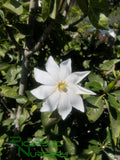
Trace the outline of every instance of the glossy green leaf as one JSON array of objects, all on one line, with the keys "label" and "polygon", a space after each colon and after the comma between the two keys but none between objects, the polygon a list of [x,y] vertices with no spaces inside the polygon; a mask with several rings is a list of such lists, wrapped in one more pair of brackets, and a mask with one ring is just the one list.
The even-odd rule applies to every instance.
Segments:
[{"label": "glossy green leaf", "polygon": [[36,137],[43,137],[41,136],[45,135],[45,131],[42,129],[40,129],[36,131],[34,135]]},{"label": "glossy green leaf", "polygon": [[20,104],[24,104],[27,103],[28,99],[24,96],[20,96],[16,97],[16,102]]},{"label": "glossy green leaf", "polygon": [[31,113],[32,113],[38,108],[37,105],[33,105],[31,109]]},{"label": "glossy green leaf", "polygon": [[118,90],[111,93],[111,94],[115,96],[120,103],[120,90]]},{"label": "glossy green leaf", "polygon": [[118,160],[114,155],[114,154],[106,152],[105,152],[109,159],[110,160]]},{"label": "glossy green leaf", "polygon": [[11,65],[9,64],[4,62],[0,62],[0,71],[5,70]]},{"label": "glossy green leaf", "polygon": [[93,154],[93,155],[90,160],[96,160],[96,154]]},{"label": "glossy green leaf", "polygon": [[64,136],[63,136],[65,147],[67,153],[68,151],[68,154],[73,155],[77,154],[76,153],[76,146],[75,145],[68,137]]},{"label": "glossy green leaf", "polygon": [[88,77],[89,81],[95,81],[101,85],[102,87],[104,83],[104,82],[103,78],[99,75],[94,73],[90,73]]},{"label": "glossy green leaf", "polygon": [[98,154],[97,156],[96,154],[96,160],[101,160],[102,158],[102,154]]},{"label": "glossy green leaf", "polygon": [[87,102],[86,107],[87,113],[86,111],[87,114],[87,118],[88,116],[89,121],[95,122],[101,115],[103,113],[103,109],[104,103],[101,97],[95,96],[96,97],[91,97],[87,98]]},{"label": "glossy green leaf", "polygon": [[12,98],[16,98],[17,94],[16,90],[14,90],[14,88],[6,86],[0,86],[0,95],[4,97]]},{"label": "glossy green leaf", "polygon": [[52,11],[51,11],[50,16],[53,20],[54,19],[56,18],[59,6],[59,4],[60,0],[54,0]]},{"label": "glossy green leaf", "polygon": [[103,90],[103,89],[100,83],[98,82],[100,81],[91,81],[87,83],[86,84],[85,86],[90,89],[94,91],[98,91]]},{"label": "glossy green leaf", "polygon": [[99,29],[108,29],[108,17],[105,16],[105,14],[101,13],[96,9],[94,9],[91,7],[90,6],[88,13],[89,18],[91,22],[93,25],[94,26]]},{"label": "glossy green leaf", "polygon": [[0,57],[5,57],[6,51],[5,49],[1,48],[0,49]]},{"label": "glossy green leaf", "polygon": [[109,112],[110,122],[111,129],[113,142],[114,142],[115,146],[117,145],[117,139],[120,135],[120,112],[117,108],[113,107],[110,105],[109,104],[106,100],[105,103],[106,101],[106,105],[107,107]]},{"label": "glossy green leaf", "polygon": [[[28,112],[24,107],[22,115],[20,116],[19,121],[20,125],[22,125],[27,121],[29,121],[29,113]],[[22,129],[23,129],[23,128],[22,127]]]},{"label": "glossy green leaf", "polygon": [[[19,67],[13,66],[11,66],[8,70],[5,77],[6,81],[6,82],[8,85],[12,85],[17,84],[17,79],[21,78],[20,77],[21,67],[17,66]],[[18,74],[19,74],[19,75],[18,76]]]},{"label": "glossy green leaf", "polygon": [[111,105],[117,109],[120,108],[120,104],[116,101],[115,97],[109,94],[108,97],[108,98],[110,105]]},{"label": "glossy green leaf", "polygon": [[110,60],[100,65],[100,69],[104,71],[109,71],[113,66],[114,65],[119,62],[120,62],[120,59],[113,59],[111,60]]},{"label": "glossy green leaf", "polygon": [[7,119],[3,121],[2,124],[4,126],[12,126],[10,125],[13,121],[13,119]]},{"label": "glossy green leaf", "polygon": [[42,17],[44,21],[48,18],[49,15],[52,2],[52,0],[42,0]]},{"label": "glossy green leaf", "polygon": [[23,12],[23,7],[22,6],[18,1],[14,0],[10,0],[6,1],[3,5],[3,7],[18,15],[22,14]]},{"label": "glossy green leaf", "polygon": [[[44,126],[45,127],[49,127],[55,124],[60,120],[58,114],[55,114],[55,116],[51,113],[53,112],[42,112],[41,115],[41,119],[42,123]],[[53,115],[53,116],[52,117],[52,115]]]},{"label": "glossy green leaf", "polygon": [[108,17],[105,15],[108,14],[109,8],[109,2],[106,0],[91,0],[87,2],[89,2],[89,3],[88,7],[89,5],[88,12],[88,16],[91,22],[96,28],[101,29],[108,29]]},{"label": "glossy green leaf", "polygon": [[97,9],[102,12],[106,12],[106,14],[109,10],[109,5],[110,5],[108,1],[109,0],[90,0],[89,3],[89,4],[92,8]]}]

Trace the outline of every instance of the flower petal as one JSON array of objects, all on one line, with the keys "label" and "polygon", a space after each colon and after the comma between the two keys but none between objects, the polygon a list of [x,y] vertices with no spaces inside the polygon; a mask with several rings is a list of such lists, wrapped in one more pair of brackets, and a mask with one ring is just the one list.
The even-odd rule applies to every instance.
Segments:
[{"label": "flower petal", "polygon": [[71,93],[71,91],[76,94],[80,92],[80,88],[79,90],[78,85],[72,83],[68,83],[67,86],[68,95],[70,91]]},{"label": "flower petal", "polygon": [[69,74],[70,76],[71,70],[71,59],[67,59],[69,60],[63,61],[60,65],[60,80],[64,80]]},{"label": "flower petal", "polygon": [[55,82],[50,75],[46,72],[36,68],[34,68],[34,72],[35,78],[36,81],[42,84],[52,85],[56,83]]},{"label": "flower petal", "polygon": [[52,78],[56,80],[57,82],[59,79],[59,70],[60,70],[58,65],[57,64],[54,60],[52,56],[50,56],[47,61],[46,64],[46,68],[47,72],[51,74]]},{"label": "flower petal", "polygon": [[40,99],[44,99],[51,95],[55,90],[57,88],[54,86],[40,85],[42,86],[38,87],[37,88],[32,90],[31,92],[36,98]]},{"label": "flower petal", "polygon": [[71,111],[72,109],[72,105],[70,103],[70,98],[66,93],[62,92],[60,96],[60,98],[58,106],[58,112],[61,116],[63,120],[66,118]]},{"label": "flower petal", "polygon": [[84,108],[83,100],[82,100],[81,96],[74,94],[70,93],[70,101],[73,107],[81,111],[82,112],[84,112],[85,109]]},{"label": "flower petal", "polygon": [[51,96],[49,96],[45,102],[44,102],[40,111],[43,112],[49,112],[50,110],[50,112],[54,111],[57,107],[58,106],[59,98],[60,95],[58,91],[54,92]]},{"label": "flower petal", "polygon": [[66,82],[68,83],[72,83],[77,84],[78,83],[86,77],[90,72],[88,71],[85,71],[81,72],[75,72],[71,74],[66,78]]},{"label": "flower petal", "polygon": [[78,94],[85,94],[96,95],[96,93],[87,89],[82,87],[78,85],[77,85],[79,89],[79,92],[75,93]]}]

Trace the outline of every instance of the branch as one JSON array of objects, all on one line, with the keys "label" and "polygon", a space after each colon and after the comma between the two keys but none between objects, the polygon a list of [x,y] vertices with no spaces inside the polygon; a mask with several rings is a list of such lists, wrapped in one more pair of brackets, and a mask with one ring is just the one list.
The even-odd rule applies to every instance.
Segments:
[{"label": "branch", "polygon": [[76,25],[82,21],[87,15],[82,15],[79,19],[68,26],[68,28],[70,28],[74,26],[75,25]]},{"label": "branch", "polygon": [[61,26],[64,28],[62,29],[68,30],[82,21],[87,15],[83,14],[85,15],[83,15],[76,21],[71,24],[67,25],[63,26],[65,25]]},{"label": "branch", "polygon": [[42,35],[39,39],[35,46],[34,47],[34,48],[27,52],[26,53],[27,58],[28,57],[32,55],[34,53],[39,50],[48,36],[50,32],[51,31],[54,24],[53,20],[45,29]]},{"label": "branch", "polygon": [[68,13],[70,7],[71,1],[72,0],[67,0],[66,3],[65,9],[63,13],[63,16],[66,17]]},{"label": "branch", "polygon": [[7,111],[11,113],[11,111],[7,106],[2,98],[0,100],[3,105],[6,109]]}]

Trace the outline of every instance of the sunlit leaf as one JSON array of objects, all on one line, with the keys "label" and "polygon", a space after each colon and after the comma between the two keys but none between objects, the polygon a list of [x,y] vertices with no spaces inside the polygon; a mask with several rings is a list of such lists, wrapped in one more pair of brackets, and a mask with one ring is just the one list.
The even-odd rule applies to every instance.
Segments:
[{"label": "sunlit leaf", "polygon": [[109,71],[113,66],[115,64],[119,62],[120,62],[120,59],[113,59],[111,60],[110,60],[100,65],[100,69],[105,71]]},{"label": "sunlit leaf", "polygon": [[66,151],[67,152],[71,155],[75,155],[76,153],[76,146],[75,145],[68,137],[64,136],[63,137]]},{"label": "sunlit leaf", "polygon": [[0,95],[6,97],[11,98],[15,98],[17,96],[17,92],[12,88],[7,86],[0,86]]},{"label": "sunlit leaf", "polygon": [[23,7],[22,6],[18,1],[14,0],[8,0],[7,2],[3,4],[3,8],[4,7],[14,13],[18,15],[22,14],[23,12]]},{"label": "sunlit leaf", "polygon": [[99,97],[95,96],[97,97],[94,97],[90,98],[92,97],[87,98],[87,102],[86,107],[87,111],[86,114],[87,112],[87,116],[89,120],[90,121],[95,122],[101,115],[103,112],[104,103],[101,97]]}]

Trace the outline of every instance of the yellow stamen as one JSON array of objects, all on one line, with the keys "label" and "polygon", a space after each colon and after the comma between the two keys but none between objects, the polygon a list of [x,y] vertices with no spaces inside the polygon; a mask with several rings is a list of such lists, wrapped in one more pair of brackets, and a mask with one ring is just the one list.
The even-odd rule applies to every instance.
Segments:
[{"label": "yellow stamen", "polygon": [[59,82],[57,86],[59,91],[66,91],[67,89],[67,84],[66,83],[61,81],[62,82]]}]

